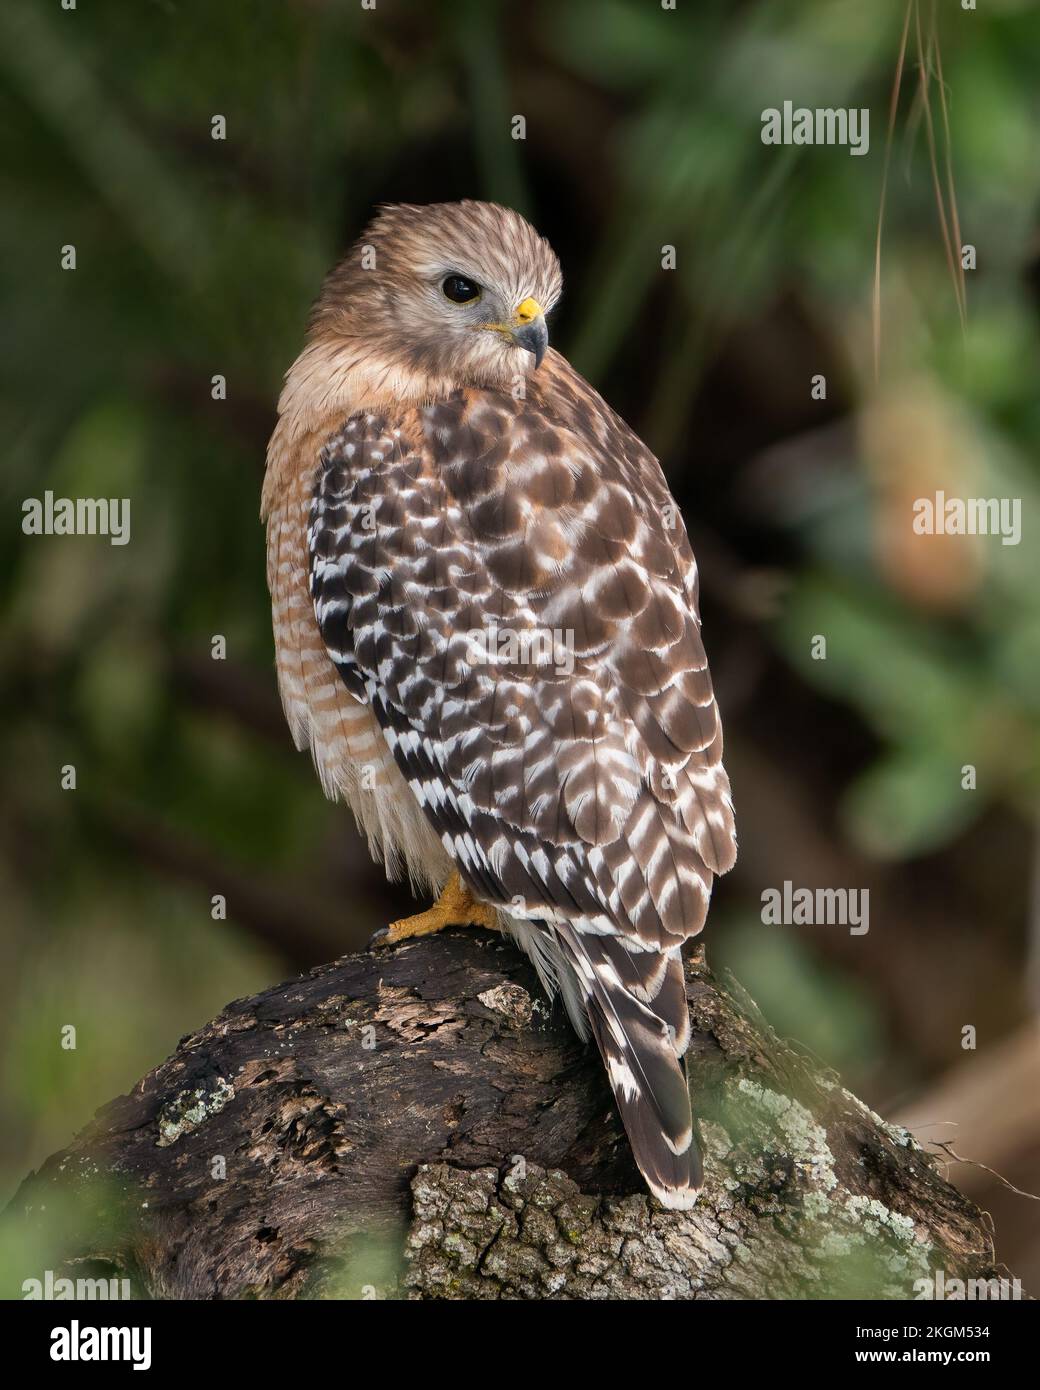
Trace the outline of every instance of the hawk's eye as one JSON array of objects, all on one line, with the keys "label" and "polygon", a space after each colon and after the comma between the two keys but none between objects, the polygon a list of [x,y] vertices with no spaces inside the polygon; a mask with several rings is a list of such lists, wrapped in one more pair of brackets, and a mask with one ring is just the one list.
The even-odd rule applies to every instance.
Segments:
[{"label": "hawk's eye", "polygon": [[481,295],[481,287],[471,280],[459,275],[450,275],[442,283],[442,291],[448,299],[457,304],[467,304],[477,301]]}]

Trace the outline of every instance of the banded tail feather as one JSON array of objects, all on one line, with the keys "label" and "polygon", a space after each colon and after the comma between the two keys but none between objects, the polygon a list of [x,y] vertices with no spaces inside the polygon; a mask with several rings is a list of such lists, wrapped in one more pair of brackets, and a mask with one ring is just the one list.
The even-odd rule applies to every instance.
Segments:
[{"label": "banded tail feather", "polygon": [[668,1209],[685,1210],[693,1206],[703,1181],[701,1158],[695,1139],[686,1070],[682,1058],[689,1041],[690,1027],[680,950],[631,952],[617,938],[587,935],[557,925],[557,931],[581,988],[592,1034],[597,1044],[638,1166],[651,1191]]}]

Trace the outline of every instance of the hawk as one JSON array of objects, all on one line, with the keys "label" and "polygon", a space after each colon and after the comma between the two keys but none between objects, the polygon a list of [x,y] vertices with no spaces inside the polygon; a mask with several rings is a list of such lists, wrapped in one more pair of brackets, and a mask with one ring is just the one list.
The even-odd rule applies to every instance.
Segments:
[{"label": "hawk", "polygon": [[456,204],[384,206],[347,257],[328,275],[312,313],[306,345],[287,374],[268,454],[263,499],[279,688],[296,745],[310,748],[326,794],[349,802],[375,856],[438,896],[434,907],[383,932],[390,944],[462,923],[501,928],[529,954],[548,993],[560,992],[576,1030],[599,1047],[638,1166],[652,1192],[670,1209],[690,1208],[702,1180],[684,1064],[690,1029],[680,949],[704,924],[713,878],[735,862],[734,822],[719,719],[700,631],[697,569],[681,518],[655,456],[547,340],[546,320],[563,285],[557,256],[524,218],[505,207],[466,200]]}]

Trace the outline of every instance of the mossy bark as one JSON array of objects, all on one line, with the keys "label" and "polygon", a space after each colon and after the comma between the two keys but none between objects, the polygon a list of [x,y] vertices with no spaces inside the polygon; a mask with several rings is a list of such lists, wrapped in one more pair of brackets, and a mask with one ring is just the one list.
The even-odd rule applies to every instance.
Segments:
[{"label": "mossy bark", "polygon": [[668,1213],[645,1194],[596,1055],[575,1038],[559,1009],[548,1007],[529,966],[508,943],[481,931],[453,931],[385,953],[349,956],[253,998],[234,1002],[124,1096],[107,1105],[75,1140],[25,1181],[5,1216],[6,1236],[30,1243],[25,1265],[126,1276],[139,1296],[183,1298],[745,1298],[915,1297],[915,1282],[942,1268],[947,1278],[997,1278],[983,1214],[941,1177],[938,1161],[775,1036],[736,985],[721,989],[698,954],[686,966],[693,1032],[688,1071],[705,1156],[706,1188],[693,1212]]}]

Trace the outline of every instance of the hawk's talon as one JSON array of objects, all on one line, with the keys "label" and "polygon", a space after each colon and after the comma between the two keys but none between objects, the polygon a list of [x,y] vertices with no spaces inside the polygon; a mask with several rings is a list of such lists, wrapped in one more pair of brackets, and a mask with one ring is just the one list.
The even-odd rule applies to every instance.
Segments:
[{"label": "hawk's talon", "polygon": [[455,871],[450,877],[434,905],[424,912],[396,921],[374,933],[369,942],[369,949],[377,949],[421,936],[434,934],[450,926],[476,926],[491,930],[498,930],[496,909],[476,900]]}]

